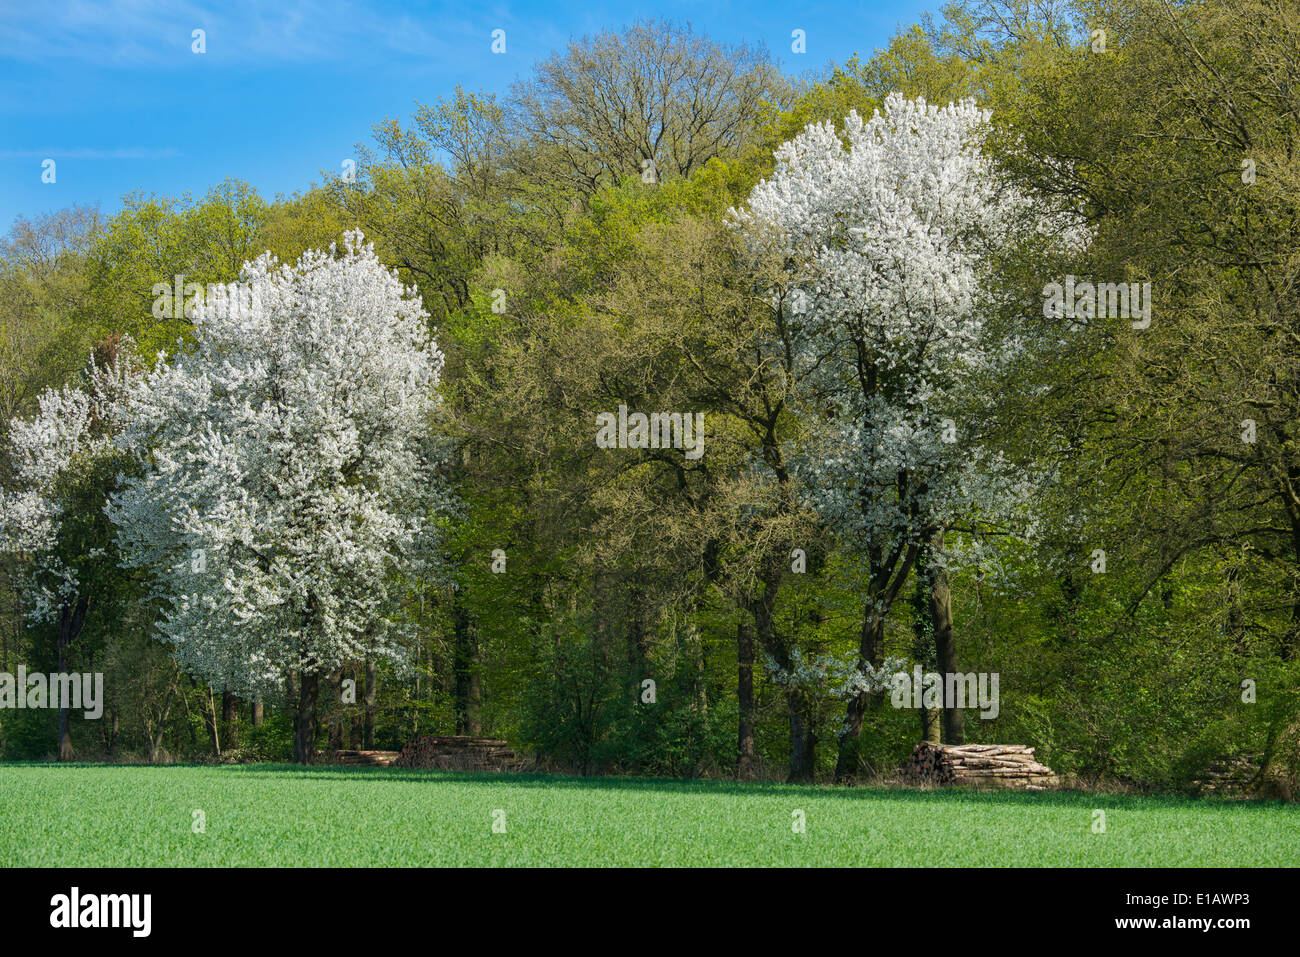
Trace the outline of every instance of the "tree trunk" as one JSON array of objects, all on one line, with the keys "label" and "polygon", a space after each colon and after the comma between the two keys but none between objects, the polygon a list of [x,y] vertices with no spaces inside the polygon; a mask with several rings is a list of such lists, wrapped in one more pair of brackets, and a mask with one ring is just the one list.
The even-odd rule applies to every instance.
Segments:
[{"label": "tree trunk", "polygon": [[374,750],[374,733],[375,735],[377,669],[373,659],[367,659],[365,666],[364,712],[365,712],[363,737],[365,750]]},{"label": "tree trunk", "polygon": [[477,735],[481,729],[478,702],[479,681],[476,668],[477,646],[473,625],[458,600],[455,610],[454,629],[454,682],[456,729],[458,734]]},{"label": "tree trunk", "polygon": [[850,699],[847,706],[844,724],[839,736],[839,745],[834,777],[836,783],[849,783],[856,777],[860,766],[860,742],[862,726],[867,704],[865,695],[856,695]]},{"label": "tree trunk", "polygon": [[809,720],[799,693],[792,690],[789,696],[788,706],[791,732],[791,760],[789,774],[787,780],[792,783],[814,783],[816,760],[815,754],[817,741],[813,723]]},{"label": "tree trunk", "polygon": [[[709,704],[706,676],[708,672],[707,652],[702,631],[695,625],[691,625],[687,632],[690,656],[693,663],[694,709],[700,717],[700,724],[696,727],[707,727]],[[711,759],[703,743],[696,734],[691,733],[691,751],[694,752],[692,776],[698,778],[706,772],[706,765]]]},{"label": "tree trunk", "polygon": [[1245,654],[1245,626],[1242,602],[1242,589],[1239,566],[1233,564],[1227,568],[1225,576],[1225,588],[1228,605],[1225,624],[1225,630],[1239,653]]},{"label": "tree trunk", "polygon": [[[59,742],[58,761],[63,762],[73,761],[75,756],[70,734],[70,712],[68,707],[60,704],[58,722],[58,732]],[[60,652],[60,672],[65,671],[63,656],[63,652],[61,647]]]},{"label": "tree trunk", "polygon": [[466,711],[466,733],[472,735],[480,735],[482,731],[482,725],[480,709],[481,701],[481,687],[480,678],[475,667],[471,672],[469,678],[469,687]]},{"label": "tree trunk", "polygon": [[342,684],[345,676],[344,671],[340,669],[328,678],[332,699],[328,713],[328,742],[327,746],[330,752],[335,753],[343,749],[344,727],[345,717],[341,703],[343,695]]},{"label": "tree trunk", "polygon": [[319,683],[319,676],[313,672],[300,675],[298,682],[299,693],[295,719],[294,762],[300,764],[309,764],[314,754],[314,735],[315,715]]},{"label": "tree trunk", "polygon": [[[753,618],[758,646],[784,669],[788,670],[791,666],[790,650],[777,634],[773,615],[780,589],[784,579],[784,555],[774,552],[764,561],[762,574],[763,592],[761,596],[751,601],[749,609]],[[796,688],[786,694],[787,709],[791,732],[791,763],[787,780],[810,780],[814,768],[813,755],[815,741],[809,738],[810,724],[801,710]]]},{"label": "tree trunk", "polygon": [[209,683],[206,687],[206,694],[204,698],[204,718],[213,755],[219,758],[221,753],[220,740],[218,729],[218,721],[213,686]]},{"label": "tree trunk", "polygon": [[[923,673],[930,673],[938,670],[938,656],[936,648],[936,635],[932,609],[932,579],[930,575],[930,552],[927,547],[918,554],[912,597],[913,658],[922,668]],[[918,711],[921,741],[938,745],[942,741],[942,709],[923,706]]]},{"label": "tree trunk", "polygon": [[[957,672],[956,651],[951,608],[951,595],[947,568],[938,562],[931,562],[928,569],[930,580],[930,610],[939,671],[947,688],[948,676]],[[958,745],[964,743],[964,712],[962,708],[950,707],[946,701],[943,711],[943,743]],[[934,550],[941,550],[943,546],[943,533],[939,533],[934,540]]]},{"label": "tree trunk", "polygon": [[[842,733],[839,738],[839,747],[835,771],[835,783],[847,783],[855,779],[861,767],[860,751],[862,726],[868,703],[868,694],[858,694],[849,699]],[[864,615],[860,648],[860,659],[864,662],[876,662],[879,656],[883,633],[883,618],[868,610]]]},{"label": "tree trunk", "polygon": [[[68,671],[70,658],[69,647],[78,636],[83,628],[89,600],[83,596],[74,603],[64,605],[60,613],[58,644],[58,672],[65,675]],[[65,703],[61,698],[59,702],[58,732],[59,738],[58,761],[65,762],[74,760],[74,751],[70,734],[70,701]]]},{"label": "tree trunk", "polygon": [[147,716],[144,722],[149,763],[157,763],[160,754],[165,733],[165,717],[156,724]]},{"label": "tree trunk", "polygon": [[[884,617],[889,612],[920,553],[919,545],[901,545],[888,559],[872,558],[871,580],[863,615],[859,653],[859,665],[868,662],[879,669],[883,656]],[[864,717],[869,704],[878,707],[883,699],[879,693],[856,694],[849,700],[841,733],[835,773],[835,783],[852,783],[861,767],[861,734]]]},{"label": "tree trunk", "polygon": [[117,709],[113,707],[108,725],[108,730],[107,737],[101,730],[101,739],[104,743],[104,751],[106,755],[111,757],[114,754],[119,734],[119,714]]},{"label": "tree trunk", "polygon": [[737,637],[738,671],[738,745],[737,778],[741,780],[751,780],[755,776],[754,699],[753,665],[754,661],[754,637],[753,628],[742,612],[742,619],[739,623]]},{"label": "tree trunk", "polygon": [[[196,754],[198,750],[197,739],[192,718],[191,700],[188,694],[184,693],[182,689],[180,696],[186,710],[186,718],[185,725],[188,731],[190,750],[190,754]],[[191,689],[198,689],[197,681],[192,677],[188,678]]]},{"label": "tree trunk", "polygon": [[922,707],[920,711],[921,723],[921,740],[928,743],[937,744],[943,743],[942,739],[943,731],[943,714],[942,709]]},{"label": "tree trunk", "polygon": [[260,694],[255,696],[252,704],[251,719],[252,726],[259,727],[263,724],[264,718],[264,705]]},{"label": "tree trunk", "polygon": [[222,730],[227,742],[227,746],[232,749],[238,748],[238,714],[236,697],[227,685],[223,688],[222,701]]}]

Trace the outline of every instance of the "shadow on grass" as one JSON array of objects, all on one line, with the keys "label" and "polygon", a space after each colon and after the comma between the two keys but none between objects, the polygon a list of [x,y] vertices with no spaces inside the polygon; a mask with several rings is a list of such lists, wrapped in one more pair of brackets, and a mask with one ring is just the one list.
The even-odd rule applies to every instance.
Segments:
[{"label": "shadow on grass", "polygon": [[269,764],[110,764],[87,762],[16,762],[0,764],[0,777],[7,768],[87,769],[144,771],[203,770],[241,776],[293,777],[318,781],[357,783],[391,782],[397,784],[435,786],[448,783],[477,784],[498,783],[515,787],[577,791],[742,796],[750,795],[799,796],[806,800],[871,801],[905,804],[918,804],[1027,807],[1032,805],[1048,807],[1210,809],[1248,813],[1281,810],[1300,815],[1300,805],[1276,801],[1249,801],[1164,795],[1128,795],[1098,794],[1077,790],[1026,792],[1003,790],[930,789],[881,786],[839,787],[827,784],[803,785],[766,781],[742,782],[713,779],[684,779],[613,776],[575,776],[558,774],[481,772],[319,765]]},{"label": "shadow on grass", "polygon": [[252,775],[294,776],[319,780],[373,783],[377,781],[434,786],[447,783],[499,783],[517,787],[596,792],[640,792],[692,795],[801,795],[809,799],[880,801],[913,804],[954,804],[1107,808],[1135,807],[1181,809],[1203,808],[1246,812],[1283,809],[1300,815],[1300,806],[1283,802],[1205,799],[1168,795],[1112,795],[1073,790],[1030,792],[1005,790],[929,789],[878,786],[840,787],[828,785],[801,785],[767,781],[743,782],[712,779],[679,779],[596,776],[582,777],[556,774],[480,772],[284,764],[249,764],[245,765],[171,765],[167,767],[196,767]]}]

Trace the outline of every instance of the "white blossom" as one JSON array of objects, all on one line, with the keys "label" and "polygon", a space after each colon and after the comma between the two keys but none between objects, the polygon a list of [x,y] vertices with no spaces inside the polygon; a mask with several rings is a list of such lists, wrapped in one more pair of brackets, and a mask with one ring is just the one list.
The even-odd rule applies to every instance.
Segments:
[{"label": "white blossom", "polygon": [[114,437],[122,427],[122,403],[135,368],[131,359],[131,344],[126,340],[112,363],[100,366],[91,358],[80,381],[39,395],[37,412],[31,419],[12,419],[8,437],[15,476],[11,489],[0,489],[0,551],[19,554],[28,560],[24,607],[29,623],[53,622],[64,608],[75,602],[81,593],[82,563],[104,560],[103,549],[93,548],[78,556],[59,554],[60,533],[69,516],[66,498],[69,479],[77,469],[90,467],[103,457],[114,454]]},{"label": "white blossom", "polygon": [[292,671],[318,675],[369,656],[401,659],[400,641],[390,622],[398,578],[417,571],[430,551],[437,509],[444,504],[436,477],[436,448],[431,437],[443,358],[431,336],[420,298],[380,263],[359,232],[350,232],[342,250],[310,251],[291,267],[268,254],[245,266],[240,279],[252,308],[231,310],[209,301],[195,315],[195,347],[146,375],[131,396],[124,447],[150,449],[142,477],[130,480],[111,508],[125,562],[151,570],[164,608],[160,629],[186,669],[245,693],[274,689]]},{"label": "white blossom", "polygon": [[[747,210],[733,212],[733,221],[758,243],[775,244],[784,257],[790,285],[784,292],[800,373],[794,403],[810,424],[807,440],[794,460],[813,505],[858,555],[889,554],[899,542],[919,543],[960,519],[1008,515],[1026,504],[1033,487],[1002,455],[979,440],[979,412],[997,398],[978,391],[990,372],[1028,346],[1023,336],[996,335],[990,319],[998,305],[991,261],[1026,229],[1042,229],[1052,218],[1018,191],[999,183],[980,147],[990,115],[968,100],[939,107],[893,94],[868,122],[851,112],[844,124],[843,140],[832,123],[814,124],[778,150],[775,173],[752,191]],[[944,434],[950,416],[957,440]]]},{"label": "white blossom", "polygon": [[869,662],[860,662],[856,655],[838,656],[819,654],[805,657],[799,647],[790,650],[790,667],[784,668],[771,656],[765,656],[765,665],[773,683],[785,687],[799,688],[811,691],[823,690],[835,699],[846,700],[859,694],[882,691],[893,687],[895,674],[905,673],[907,662],[901,657],[887,657],[878,669]]}]

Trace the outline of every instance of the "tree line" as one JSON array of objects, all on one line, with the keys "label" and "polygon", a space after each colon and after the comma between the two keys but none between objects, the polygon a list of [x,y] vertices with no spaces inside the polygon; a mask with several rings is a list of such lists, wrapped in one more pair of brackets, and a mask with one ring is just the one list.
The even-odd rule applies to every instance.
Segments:
[{"label": "tree line", "polygon": [[[763,49],[719,43],[682,25],[654,20],[571,41],[500,95],[460,90],[377,127],[350,174],[271,201],[233,179],[196,198],[131,194],[112,218],[78,206],[14,225],[0,248],[0,479],[5,508],[0,669],[104,671],[104,719],[40,710],[0,710],[5,757],[304,761],[331,747],[400,747],[416,733],[493,734],[525,746],[547,767],[624,773],[855,780],[892,770],[917,740],[1030,742],[1056,770],[1150,788],[1180,788],[1220,757],[1251,757],[1262,793],[1289,795],[1300,763],[1300,443],[1297,431],[1300,14],[1283,0],[963,0],[895,35],[886,48],[795,80]],[[890,706],[895,675],[922,672],[999,674],[997,717],[928,698],[921,708]],[[672,440],[598,443],[600,416],[639,413],[702,423],[703,456]]]}]

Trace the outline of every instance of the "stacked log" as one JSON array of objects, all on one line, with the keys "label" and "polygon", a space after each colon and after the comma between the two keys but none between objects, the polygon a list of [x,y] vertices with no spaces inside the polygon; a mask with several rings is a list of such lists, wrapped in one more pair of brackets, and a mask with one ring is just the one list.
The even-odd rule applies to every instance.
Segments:
[{"label": "stacked log", "polygon": [[393,751],[363,750],[339,750],[334,753],[335,763],[344,766],[369,766],[386,767],[392,765],[399,755],[399,752]]},{"label": "stacked log", "polygon": [[1258,755],[1223,757],[1212,762],[1197,780],[1192,782],[1192,787],[1195,792],[1201,794],[1226,793],[1245,793],[1259,775],[1262,756]]},{"label": "stacked log", "polygon": [[1041,790],[1059,785],[1059,778],[1051,769],[1036,760],[1033,747],[1017,745],[972,744],[968,745],[944,745],[921,741],[914,749],[905,769],[905,778],[914,783],[941,786],[965,786],[1015,788],[1029,790]]},{"label": "stacked log", "polygon": [[404,748],[393,763],[394,767],[452,770],[485,771],[500,771],[517,770],[523,762],[504,740],[458,735],[454,736],[421,736],[414,739]]}]

